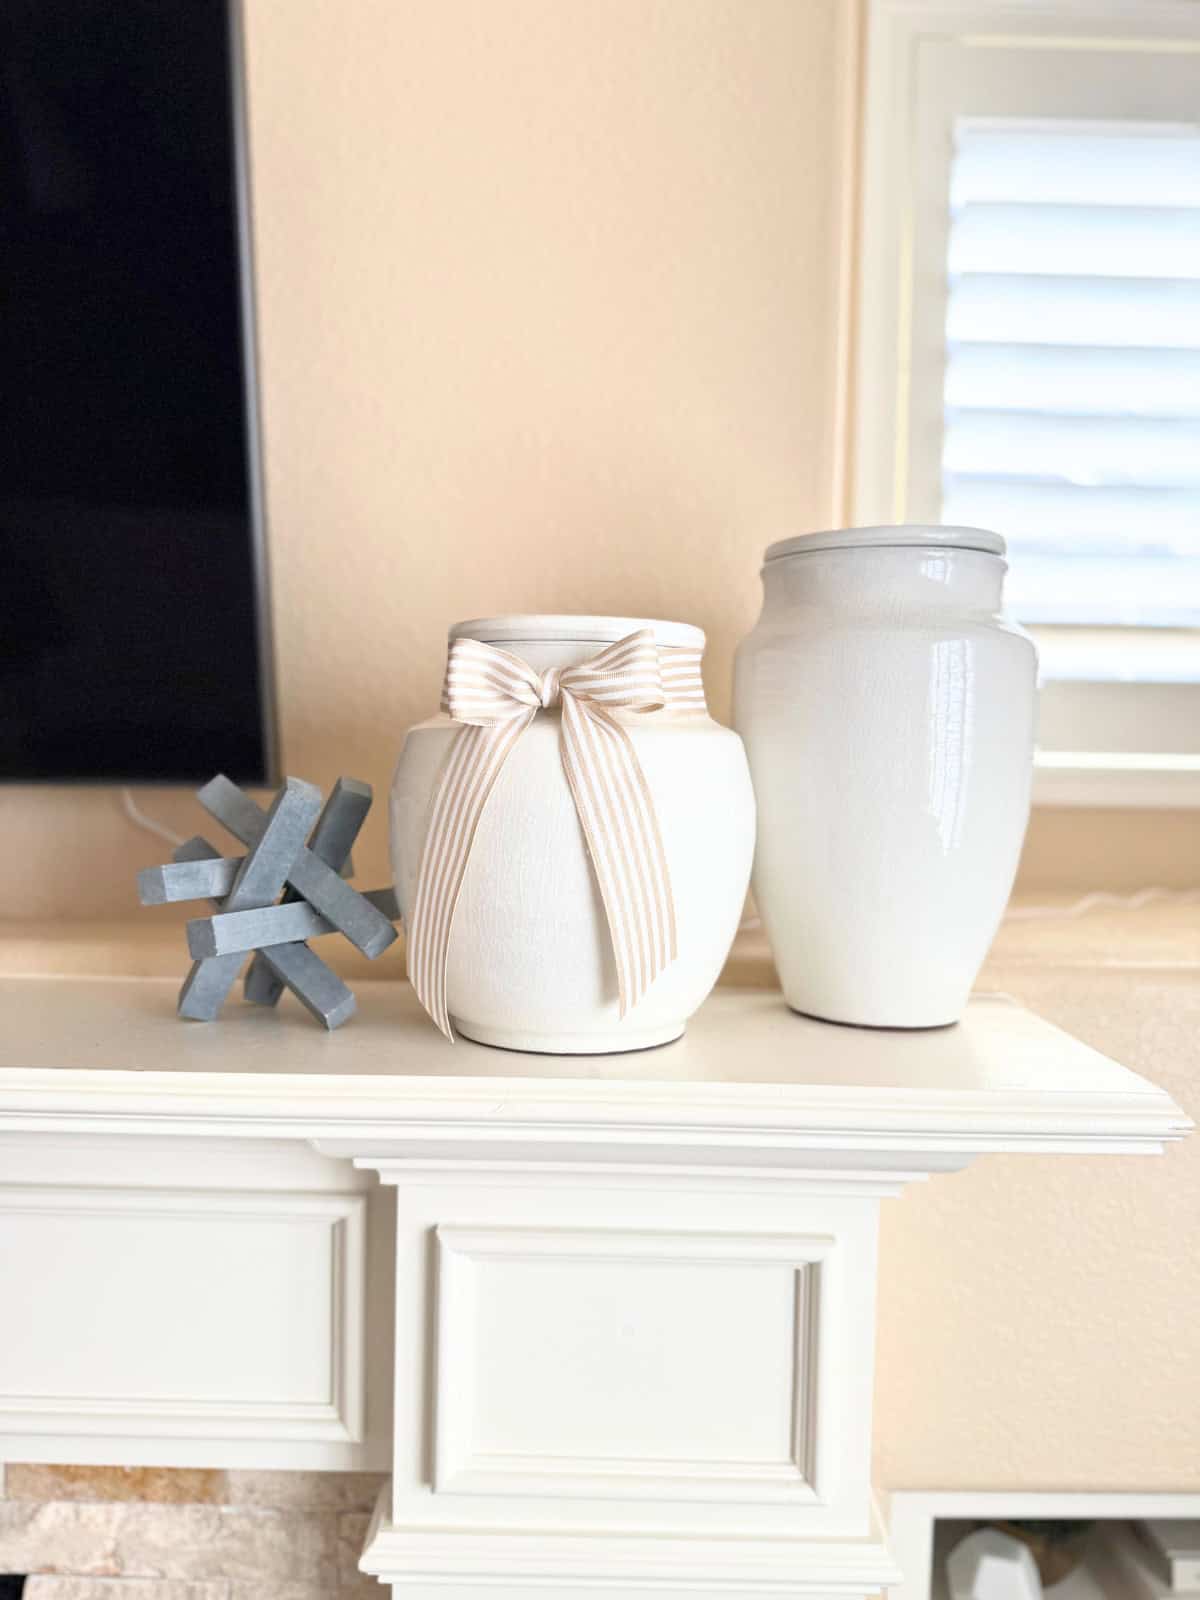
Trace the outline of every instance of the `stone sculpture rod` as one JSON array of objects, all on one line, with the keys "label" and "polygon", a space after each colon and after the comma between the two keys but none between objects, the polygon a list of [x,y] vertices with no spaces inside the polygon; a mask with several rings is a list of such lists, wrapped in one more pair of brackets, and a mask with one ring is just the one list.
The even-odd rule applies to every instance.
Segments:
[{"label": "stone sculpture rod", "polygon": [[[373,795],[370,785],[351,778],[338,778],[308,842],[311,853],[345,878],[352,847],[371,806]],[[268,964],[263,955],[256,955],[243,980],[243,997],[253,1004],[272,1005],[278,1001],[283,985],[277,969]],[[332,930],[333,925],[323,918],[324,925],[291,937],[302,939]],[[290,883],[283,894],[283,904],[303,902],[299,893]],[[263,936],[240,948],[250,948],[271,943],[270,937]],[[234,943],[227,943],[226,948],[239,948]],[[274,942],[288,942],[281,938]]]},{"label": "stone sculpture rod", "polygon": [[[275,799],[254,844],[245,857],[222,904],[226,911],[240,911],[270,905],[284,887],[289,869],[314,822],[322,804],[319,790],[303,781],[289,778]],[[180,993],[178,1007],[180,1016],[201,1020],[215,1019],[241,966],[241,953],[219,955],[194,962]]]},{"label": "stone sculpture rod", "polygon": [[[288,881],[368,958],[375,958],[397,938],[393,925],[325,863],[303,846],[287,873]],[[263,810],[224,775],[218,775],[197,792],[197,798],[208,812],[248,847],[258,839],[266,820]]]},{"label": "stone sculpture rod", "polygon": [[[264,954],[271,945],[301,941],[339,931],[303,900],[234,913],[219,912],[213,916],[193,919],[187,924],[188,948],[193,957],[200,958],[227,953],[253,951]],[[395,893],[390,889],[363,892],[363,898],[386,916],[399,916]]]}]

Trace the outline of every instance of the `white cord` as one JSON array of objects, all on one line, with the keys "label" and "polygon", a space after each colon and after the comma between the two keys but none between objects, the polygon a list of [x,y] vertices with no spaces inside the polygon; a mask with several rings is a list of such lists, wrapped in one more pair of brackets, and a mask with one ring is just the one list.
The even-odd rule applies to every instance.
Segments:
[{"label": "white cord", "polygon": [[1200,901],[1200,889],[1174,890],[1155,885],[1125,896],[1105,891],[1093,891],[1074,902],[1064,906],[1035,905],[1011,907],[1005,914],[1005,920],[1070,919],[1079,917],[1097,908],[1136,910],[1150,903],[1164,901],[1177,901],[1181,903]]},{"label": "white cord", "polygon": [[120,790],[122,808],[134,824],[175,846],[181,845],[185,842],[183,838],[168,827],[143,813],[137,805],[130,788],[125,787]]}]

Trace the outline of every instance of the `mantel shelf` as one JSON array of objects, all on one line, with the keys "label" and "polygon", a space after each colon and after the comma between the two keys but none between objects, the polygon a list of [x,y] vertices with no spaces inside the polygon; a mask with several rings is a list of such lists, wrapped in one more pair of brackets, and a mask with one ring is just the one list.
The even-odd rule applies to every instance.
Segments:
[{"label": "mantel shelf", "polygon": [[415,1600],[498,1600],[535,1591],[548,1600],[696,1597],[865,1600],[899,1579],[870,1498],[872,1401],[880,1204],[914,1179],[961,1168],[985,1152],[1151,1153],[1191,1126],[1164,1091],[1000,996],[976,998],[957,1027],[918,1033],[843,1028],[794,1016],[776,991],[719,987],[676,1045],[605,1058],[524,1055],[442,1040],[403,982],[364,982],[352,1024],[326,1035],[288,999],[275,1012],[232,1003],[217,1024],[179,1022],[174,979],[66,977],[0,979],[0,1251],[28,1313],[0,1330],[0,1437],[9,1459],[214,1466],[391,1468],[361,1567]]},{"label": "mantel shelf", "polygon": [[680,1042],[647,1052],[601,1057],[538,1056],[443,1041],[423,1015],[407,983],[362,984],[358,1015],[348,1027],[327,1036],[288,1001],[276,1012],[232,1005],[219,1024],[180,1023],[174,1015],[175,984],[167,979],[31,978],[0,979],[0,1130],[190,1133],[365,1143],[432,1135],[552,1143],[598,1140],[654,1149],[733,1146],[766,1162],[785,1152],[856,1153],[874,1163],[940,1171],[986,1151],[1155,1152],[1192,1126],[1167,1093],[1001,996],[976,997],[958,1027],[922,1032],[888,1032],[833,1026],[795,1016],[774,991],[722,988],[714,993]]}]

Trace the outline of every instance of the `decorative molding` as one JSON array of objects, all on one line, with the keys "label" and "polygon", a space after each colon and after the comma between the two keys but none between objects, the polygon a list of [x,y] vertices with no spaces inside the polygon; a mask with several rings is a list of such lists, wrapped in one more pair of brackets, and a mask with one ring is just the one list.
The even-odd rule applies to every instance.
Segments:
[{"label": "decorative molding", "polygon": [[[1086,56],[1167,57],[1200,53],[1200,7],[1192,0],[868,0],[854,391],[852,520],[862,524],[936,520],[940,509],[943,309],[928,286],[943,276],[948,222],[946,202],[952,144],[950,103],[921,76],[942,54],[955,53],[946,78],[960,84],[1008,51],[1030,65],[1010,72],[1025,95],[1024,78],[1056,66],[1046,56],[1058,53],[1061,70],[1044,108],[1065,115],[1098,115],[1095,92],[1084,89]],[[1186,759],[1165,767],[1123,765],[1120,758],[1081,758],[1059,750],[1038,761],[1032,797],[1036,806],[1168,808],[1200,806],[1200,777]],[[1044,690],[1044,737],[1061,742],[1048,728],[1091,726],[1093,748],[1119,749],[1129,724],[1124,688],[1056,681]],[[1170,712],[1173,725],[1150,750],[1176,749],[1196,720],[1200,692],[1186,677],[1174,685],[1190,703]],[[1143,717],[1138,736],[1156,738],[1153,724]],[[994,90],[985,101],[996,112]]]},{"label": "decorative molding", "polygon": [[930,508],[913,502],[910,487],[911,382],[914,302],[916,173],[914,155],[918,59],[923,46],[952,44],[978,51],[1021,49],[1062,53],[1200,51],[1200,8],[1191,0],[868,0],[859,232],[860,269],[856,323],[853,518],[861,523],[926,519]]},{"label": "decorative molding", "polygon": [[[161,1438],[355,1443],[363,1439],[365,1402],[364,1298],[367,1193],[300,1193],[268,1191],[19,1184],[0,1186],[0,1222],[41,1216],[75,1220],[126,1219],[138,1225],[157,1220],[203,1223],[294,1222],[330,1230],[330,1278],[328,1286],[328,1395],[321,1399],[252,1400],[218,1395],[133,1396],[102,1393],[102,1371],[90,1393],[17,1393],[7,1386],[13,1379],[0,1377],[0,1434]],[[140,1327],[131,1306],[130,1337],[135,1340]],[[229,1306],[231,1317],[245,1315],[245,1307]],[[146,1284],[146,1294],[155,1294],[155,1284]]]},{"label": "decorative molding", "polygon": [[11,1020],[0,1043],[0,1131],[306,1140],[328,1153],[385,1161],[508,1158],[543,1163],[588,1161],[749,1171],[786,1169],[837,1180],[856,1172],[901,1184],[919,1173],[953,1170],[984,1152],[1154,1153],[1189,1130],[1189,1121],[1165,1092],[1008,1001],[980,996],[955,1029],[900,1037],[834,1028],[794,1016],[771,990],[717,989],[692,1021],[685,1039],[645,1057],[607,1058],[584,1069],[560,1058],[500,1054],[462,1040],[450,1047],[433,1031],[406,985],[378,981],[365,987],[352,1036],[330,1038],[302,1025],[224,1031],[182,1028],[174,1017],[169,980],[16,979],[0,979],[0,1014]]},{"label": "decorative molding", "polygon": [[591,1600],[662,1600],[693,1595],[725,1600],[827,1600],[841,1595],[855,1600],[901,1582],[902,1576],[883,1539],[877,1515],[873,1515],[870,1534],[858,1539],[728,1539],[639,1537],[610,1532],[577,1536],[532,1528],[514,1534],[470,1525],[445,1530],[396,1528],[390,1521],[391,1484],[382,1489],[367,1535],[359,1570],[395,1586],[396,1592],[452,1593],[454,1600],[527,1600],[531,1592],[543,1600],[576,1600],[584,1590]]},{"label": "decorative molding", "polygon": [[[301,1466],[375,1467],[391,1452],[394,1484],[379,1506],[361,1569],[422,1600],[784,1600],[855,1600],[901,1580],[869,1506],[878,1201],[913,1179],[961,1168],[981,1151],[1153,1151],[1191,1126],[1168,1094],[1007,1001],[976,999],[956,1029],[885,1037],[800,1020],[772,992],[718,990],[678,1043],[649,1055],[577,1062],[444,1043],[403,984],[367,984],[353,1035],[327,1037],[284,1013],[243,1029],[180,1028],[169,981],[0,979],[0,1216],[6,1253],[42,1312],[4,1345],[0,1382],[15,1390],[0,1421],[11,1459]],[[392,1357],[394,1383],[372,1365],[369,1428],[363,1421],[368,1294],[372,1357]],[[235,1298],[245,1323],[229,1344],[222,1315]]]},{"label": "decorative molding", "polygon": [[[476,1226],[441,1225],[437,1229],[437,1373],[434,1488],[438,1494],[570,1495],[575,1497],[772,1502],[821,1503],[816,1483],[818,1320],[820,1263],[834,1246],[832,1238],[767,1234],[721,1234],[699,1231],[652,1232],[627,1228]],[[478,1288],[475,1267],[481,1261],[512,1262],[687,1265],[720,1268],[754,1266],[790,1270],[793,1276],[790,1393],[787,1399],[789,1453],[773,1459],[592,1457],[570,1454],[541,1455],[478,1450],[473,1442]]]},{"label": "decorative molding", "polygon": [[871,21],[888,16],[905,25],[921,26],[925,32],[991,36],[994,32],[1007,37],[1005,30],[1017,26],[1022,37],[1044,35],[1058,42],[1057,29],[1069,25],[1068,41],[1075,44],[1081,35],[1109,30],[1124,43],[1131,37],[1197,33],[1195,0],[868,0]]},{"label": "decorative molding", "polygon": [[1053,807],[1105,807],[1157,809],[1200,808],[1200,756],[1180,754],[1160,756],[1102,752],[1045,751],[1035,755],[1033,803]]},{"label": "decorative molding", "polygon": [[396,1189],[419,1188],[438,1179],[469,1181],[472,1186],[500,1191],[527,1188],[533,1174],[540,1188],[571,1190],[580,1178],[615,1192],[644,1189],[649,1185],[664,1192],[680,1192],[769,1195],[835,1195],[877,1199],[897,1197],[909,1183],[926,1179],[932,1170],[954,1173],[967,1164],[966,1158],[948,1157],[935,1167],[888,1166],[882,1157],[865,1167],[813,1161],[811,1166],[730,1164],[723,1150],[697,1146],[682,1152],[678,1161],[640,1159],[647,1151],[618,1145],[609,1150],[595,1142],[578,1148],[573,1161],[564,1158],[565,1147],[559,1142],[552,1147],[523,1140],[510,1142],[499,1136],[494,1141],[494,1156],[489,1158],[475,1139],[454,1146],[439,1142],[435,1157],[421,1141],[396,1141],[380,1145],[368,1156],[353,1156],[350,1141],[324,1140],[313,1143],[321,1154],[351,1158],[357,1170],[376,1173],[384,1184]]},{"label": "decorative molding", "polygon": [[835,177],[831,299],[834,307],[834,336],[833,397],[829,412],[830,444],[827,452],[829,468],[827,525],[834,528],[848,522],[851,513],[850,494],[853,461],[854,379],[856,323],[855,310],[859,264],[858,250],[860,141],[862,132],[864,7],[861,0],[852,0],[835,7],[834,121]]}]

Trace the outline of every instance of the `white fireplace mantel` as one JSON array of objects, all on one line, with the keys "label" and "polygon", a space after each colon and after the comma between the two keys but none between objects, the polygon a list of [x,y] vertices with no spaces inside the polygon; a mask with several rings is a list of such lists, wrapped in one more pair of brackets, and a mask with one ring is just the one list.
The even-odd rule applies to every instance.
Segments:
[{"label": "white fireplace mantel", "polygon": [[327,1036],[298,1011],[232,1007],[218,1025],[179,1024],[169,981],[18,978],[0,982],[0,1277],[19,1286],[24,1317],[0,1324],[0,1459],[390,1469],[362,1565],[400,1593],[436,1600],[576,1600],[868,1595],[897,1576],[871,1508],[869,1472],[878,1205],[910,1180],[957,1170],[987,1152],[1154,1154],[1190,1127],[1170,1098],[1150,1083],[1002,998],[977,998],[957,1028],[905,1035],[832,1027],[792,1016],[772,991],[718,989],[678,1045],[606,1058],[537,1057],[442,1041],[401,983],[365,984],[353,1025]]}]

